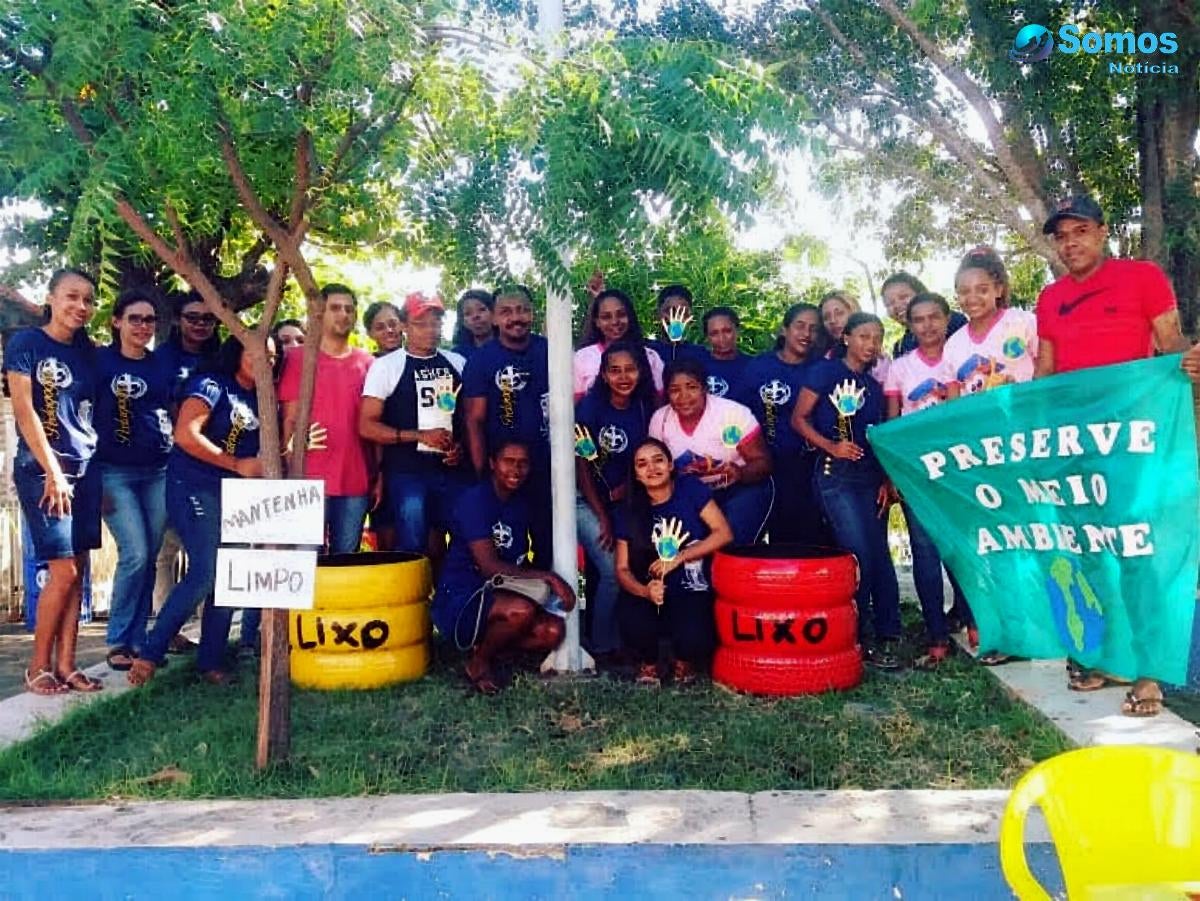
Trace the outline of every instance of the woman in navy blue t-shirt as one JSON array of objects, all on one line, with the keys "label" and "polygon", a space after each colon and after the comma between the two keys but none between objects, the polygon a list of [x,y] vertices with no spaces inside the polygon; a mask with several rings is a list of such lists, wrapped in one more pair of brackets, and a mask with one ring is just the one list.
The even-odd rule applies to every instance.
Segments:
[{"label": "woman in navy blue t-shirt", "polygon": [[32,661],[25,673],[26,688],[35,694],[51,695],[73,690],[85,692],[100,690],[102,684],[76,669],[75,655],[83,577],[89,551],[100,546],[100,484],[91,462],[96,446],[96,436],[92,423],[95,398],[94,349],[84,330],[95,310],[95,281],[82,271],[63,269],[52,275],[46,307],[47,320],[42,327],[25,329],[15,334],[5,350],[3,368],[7,375],[18,433],[13,475],[23,515],[28,526],[36,559],[48,562],[49,579],[39,596]]},{"label": "woman in navy blue t-shirt", "polygon": [[117,542],[118,554],[107,633],[108,663],[116,671],[128,670],[143,644],[152,604],[156,560],[166,526],[165,467],[173,442],[173,426],[170,415],[172,374],[157,355],[148,349],[157,321],[156,305],[146,292],[136,289],[123,292],[115,303],[112,316],[112,345],[96,351],[98,387],[96,414],[98,441],[96,459],[102,485],[104,519]]},{"label": "woman in navy blue t-shirt", "polygon": [[[813,478],[815,490],[839,544],[854,554],[861,570],[856,596],[860,633],[867,661],[881,669],[898,669],[897,645],[901,636],[898,584],[887,540],[887,512],[891,496],[891,486],[867,439],[868,428],[884,420],[885,408],[883,389],[870,372],[881,351],[884,327],[876,315],[861,312],[850,315],[841,334],[847,351],[843,357],[819,362],[810,369],[792,419],[795,429],[820,452]],[[868,629],[866,614],[869,609],[873,629]],[[873,630],[873,643],[865,640]]]},{"label": "woman in navy blue t-shirt", "polygon": [[[240,341],[232,336],[224,341],[209,371],[194,376],[186,387],[174,435],[175,443],[167,462],[166,495],[169,519],[179,535],[190,562],[185,576],[172,590],[128,675],[134,685],[147,682],[164,662],[169,642],[200,603],[204,603],[197,666],[203,679],[211,684],[225,684],[231,678],[224,665],[233,608],[214,606],[213,597],[221,522],[220,511],[221,479],[234,477],[253,478],[262,476],[262,462],[259,456],[260,414],[251,365]],[[267,353],[278,374],[279,359],[273,339],[268,339]]]},{"label": "woman in navy blue t-shirt", "polygon": [[813,474],[817,454],[792,426],[792,414],[801,394],[809,368],[822,358],[826,341],[817,307],[807,303],[795,303],[785,312],[774,349],[754,358],[746,368],[733,398],[750,408],[761,425],[764,437],[772,456],[775,497],[766,526],[772,544],[793,543],[824,545],[832,541],[820,507],[813,491]]},{"label": "woman in navy blue t-shirt", "polygon": [[673,678],[677,684],[690,683],[707,664],[716,641],[708,562],[712,554],[733,541],[733,532],[708,487],[693,476],[676,476],[671,451],[659,440],[647,437],[635,449],[627,502],[618,523],[616,558],[617,576],[621,589],[618,610],[623,643],[639,658],[638,684],[660,684],[657,662],[659,637],[670,637],[674,657]]},{"label": "woman in navy blue t-shirt", "polygon": [[580,493],[577,502],[577,529],[580,542],[597,573],[597,587],[592,605],[589,648],[593,654],[607,654],[619,650],[620,636],[616,614],[618,590],[613,552],[617,507],[626,497],[633,450],[647,435],[649,420],[655,408],[655,392],[650,368],[640,344],[619,340],[607,346],[601,356],[599,376],[576,408],[577,483]]}]

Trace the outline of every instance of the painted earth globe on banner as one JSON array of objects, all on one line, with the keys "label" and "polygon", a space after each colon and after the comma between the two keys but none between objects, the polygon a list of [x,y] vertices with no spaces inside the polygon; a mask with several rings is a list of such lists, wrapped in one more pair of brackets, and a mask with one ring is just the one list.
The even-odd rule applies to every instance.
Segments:
[{"label": "painted earth globe on banner", "polygon": [[1082,658],[1099,651],[1103,642],[1106,626],[1103,607],[1078,563],[1068,558],[1058,557],[1052,562],[1046,586],[1056,629],[1063,646],[1073,655]]}]

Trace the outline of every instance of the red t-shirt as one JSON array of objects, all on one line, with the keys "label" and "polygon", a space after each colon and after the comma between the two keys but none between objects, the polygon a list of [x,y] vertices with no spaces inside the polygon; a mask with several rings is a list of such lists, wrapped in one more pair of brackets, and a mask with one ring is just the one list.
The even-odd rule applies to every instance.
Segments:
[{"label": "red t-shirt", "polygon": [[[311,420],[327,429],[326,450],[309,450],[306,459],[306,477],[324,479],[327,497],[364,496],[369,493],[369,474],[367,448],[358,433],[358,417],[363,386],[373,358],[371,354],[361,349],[352,348],[347,356],[339,358],[319,352]],[[298,401],[304,347],[288,348],[278,392],[281,403]]]},{"label": "red t-shirt", "polygon": [[1176,307],[1175,295],[1166,275],[1152,261],[1108,259],[1089,277],[1079,282],[1068,274],[1045,288],[1039,296],[1036,311],[1039,338],[1053,342],[1056,373],[1145,359],[1153,354],[1152,320]]}]

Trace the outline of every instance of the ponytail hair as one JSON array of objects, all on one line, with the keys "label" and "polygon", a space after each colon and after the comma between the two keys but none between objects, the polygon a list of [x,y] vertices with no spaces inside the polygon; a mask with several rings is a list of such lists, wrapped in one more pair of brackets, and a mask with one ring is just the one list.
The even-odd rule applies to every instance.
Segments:
[{"label": "ponytail hair", "polygon": [[[72,276],[80,278],[88,282],[92,287],[94,292],[99,290],[98,282],[94,276],[82,269],[74,267],[62,267],[52,273],[48,286],[48,293],[53,293],[65,277]],[[72,346],[91,350],[95,346],[84,327],[76,330],[72,337]],[[48,324],[51,320],[51,309],[48,303],[43,306],[43,322]]]},{"label": "ponytail hair", "polygon": [[984,272],[1001,286],[1001,294],[997,301],[997,308],[1004,309],[1011,305],[1011,290],[1009,276],[1001,258],[994,249],[986,245],[980,245],[967,252],[962,259],[955,276],[956,286],[959,277],[967,270],[976,269]]}]

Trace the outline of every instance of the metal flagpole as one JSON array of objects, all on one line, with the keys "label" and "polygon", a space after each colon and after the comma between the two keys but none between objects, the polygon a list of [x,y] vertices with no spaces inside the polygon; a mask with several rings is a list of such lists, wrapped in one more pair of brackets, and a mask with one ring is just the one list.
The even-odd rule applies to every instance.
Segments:
[{"label": "metal flagpole", "polygon": [[[554,570],[570,585],[578,591],[574,442],[572,300],[570,295],[549,287],[546,300],[546,334],[548,346],[552,503],[552,530],[554,549]],[[577,673],[585,669],[594,669],[594,661],[580,646],[580,618],[578,605],[566,616],[566,635],[560,646],[546,658],[541,667],[543,671]],[[538,0],[538,30],[544,46],[552,58],[561,54],[560,38],[563,25],[562,0]]]}]

